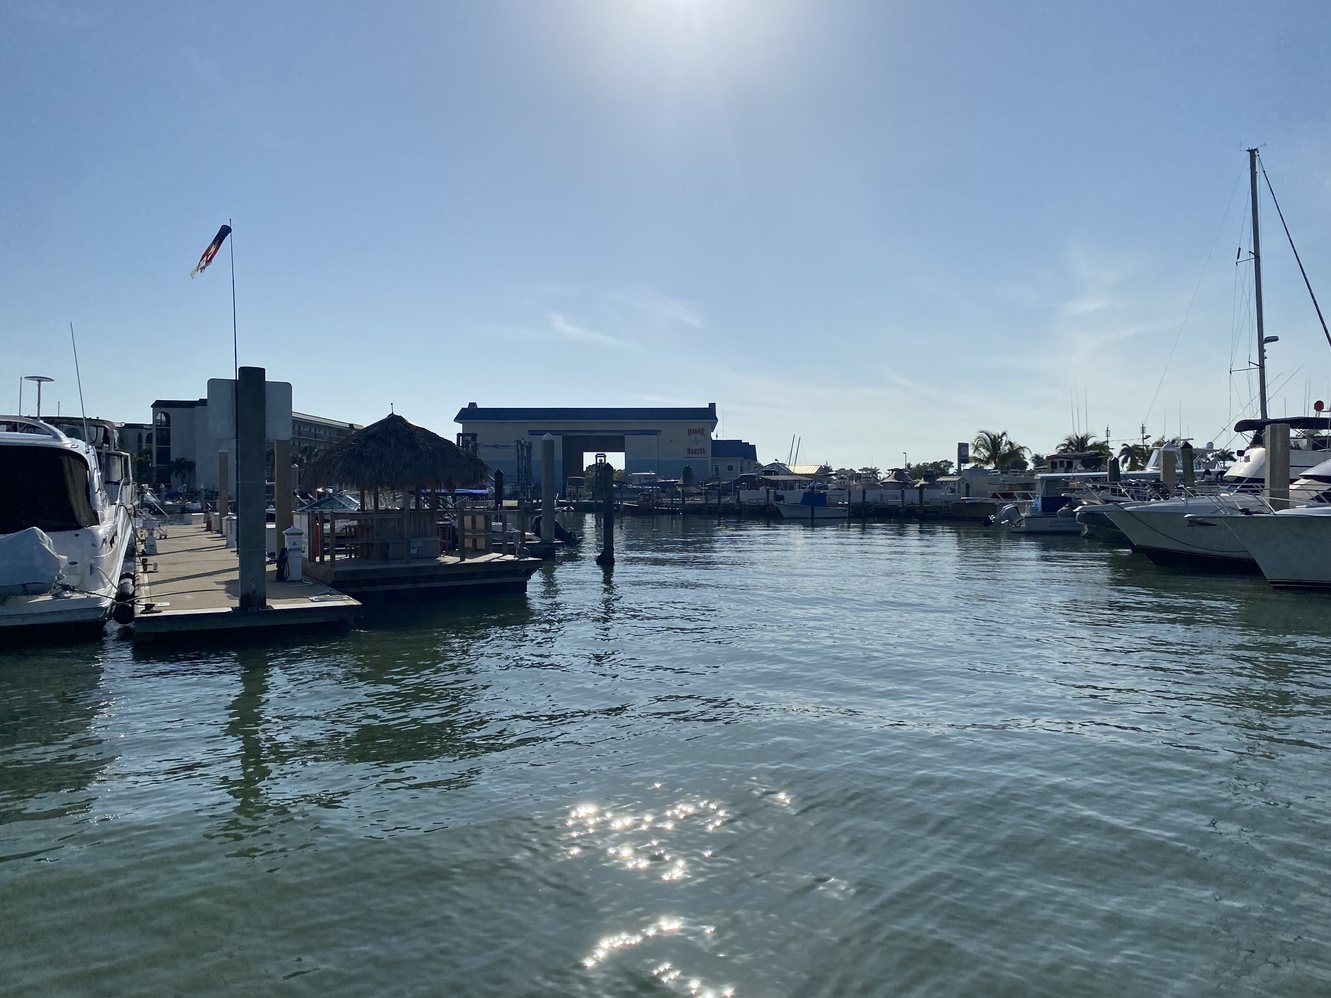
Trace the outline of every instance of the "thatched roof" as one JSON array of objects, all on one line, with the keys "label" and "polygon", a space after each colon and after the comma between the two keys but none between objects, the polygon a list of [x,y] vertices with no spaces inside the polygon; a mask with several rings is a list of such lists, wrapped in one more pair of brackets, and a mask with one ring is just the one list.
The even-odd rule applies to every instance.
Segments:
[{"label": "thatched roof", "polygon": [[452,442],[395,414],[391,414],[383,419],[354,432],[317,457],[302,473],[302,483],[311,488],[334,485],[350,487],[400,489],[434,487],[454,488],[474,486],[486,482],[489,468],[478,458],[463,452]]}]

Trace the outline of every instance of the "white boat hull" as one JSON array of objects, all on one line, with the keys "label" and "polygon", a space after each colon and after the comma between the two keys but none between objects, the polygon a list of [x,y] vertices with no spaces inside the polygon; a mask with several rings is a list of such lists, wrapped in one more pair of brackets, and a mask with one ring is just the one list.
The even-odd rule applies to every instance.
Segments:
[{"label": "white boat hull", "polygon": [[1252,556],[1223,521],[1230,516],[1240,515],[1240,504],[1265,509],[1251,497],[1227,496],[1184,500],[1165,500],[1105,509],[1105,514],[1136,548],[1156,564],[1172,567],[1188,567],[1253,572],[1258,570]]},{"label": "white boat hull", "polygon": [[1267,515],[1227,517],[1223,523],[1251,555],[1272,586],[1279,588],[1312,589],[1331,589],[1331,507],[1320,507],[1315,510],[1303,510]]},{"label": "white boat hull", "polygon": [[774,504],[784,519],[803,522],[837,520],[847,520],[849,516],[849,506],[812,506],[786,502]]},{"label": "white boat hull", "polygon": [[1010,533],[1026,535],[1081,535],[1083,526],[1074,517],[1053,515],[1031,515],[1003,524]]}]

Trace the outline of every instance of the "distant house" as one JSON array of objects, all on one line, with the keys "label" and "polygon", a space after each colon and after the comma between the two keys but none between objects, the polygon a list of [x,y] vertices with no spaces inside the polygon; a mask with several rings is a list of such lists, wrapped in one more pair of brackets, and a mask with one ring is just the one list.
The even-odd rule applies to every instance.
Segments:
[{"label": "distant house", "polygon": [[1048,471],[1052,473],[1073,472],[1078,472],[1090,470],[1099,470],[1104,468],[1106,456],[1102,451],[1087,451],[1085,452],[1059,452],[1049,455],[1046,460]]},{"label": "distant house", "polygon": [[741,440],[727,440],[715,439],[711,441],[712,479],[724,482],[733,481],[742,475],[751,474],[758,469],[756,446]]}]

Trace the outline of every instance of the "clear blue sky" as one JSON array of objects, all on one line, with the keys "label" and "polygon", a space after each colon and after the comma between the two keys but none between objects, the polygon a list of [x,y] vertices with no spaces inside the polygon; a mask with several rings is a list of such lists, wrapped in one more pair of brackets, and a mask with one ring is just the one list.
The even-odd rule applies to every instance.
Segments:
[{"label": "clear blue sky", "polygon": [[[980,429],[1002,430],[1042,453],[1075,429],[1135,438],[1140,426],[1219,442],[1253,392],[1254,378],[1228,373],[1251,357],[1250,265],[1234,266],[1247,235],[1246,146],[1258,145],[1315,287],[1331,303],[1331,4],[788,1],[632,0],[446,3],[93,3],[86,0],[0,0],[0,393],[12,410],[21,374],[51,374],[45,404],[78,405],[67,322],[76,324],[89,414],[145,421],[154,398],[196,398],[232,367],[228,252],[194,281],[187,275],[220,223],[233,219],[241,362],[293,383],[297,409],[364,423],[395,411],[451,437],[460,405],[719,405],[726,435],[757,443],[761,459],[783,458],[798,435],[802,460],[862,465],[949,457]],[[1331,354],[1269,203],[1262,217],[1272,411],[1294,413],[1331,394]]]}]

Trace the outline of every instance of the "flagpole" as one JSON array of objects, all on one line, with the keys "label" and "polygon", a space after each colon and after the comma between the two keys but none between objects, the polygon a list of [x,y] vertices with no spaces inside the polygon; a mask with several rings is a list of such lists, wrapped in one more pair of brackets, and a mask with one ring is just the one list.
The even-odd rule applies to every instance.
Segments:
[{"label": "flagpole", "polygon": [[[232,229],[229,249],[231,268],[231,287],[233,311],[233,379],[238,379],[238,350],[236,305],[234,254],[234,230]],[[232,219],[228,218],[228,225],[230,228]]]}]

